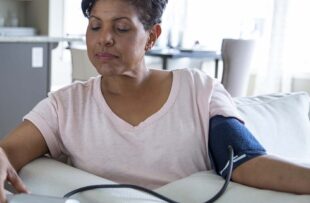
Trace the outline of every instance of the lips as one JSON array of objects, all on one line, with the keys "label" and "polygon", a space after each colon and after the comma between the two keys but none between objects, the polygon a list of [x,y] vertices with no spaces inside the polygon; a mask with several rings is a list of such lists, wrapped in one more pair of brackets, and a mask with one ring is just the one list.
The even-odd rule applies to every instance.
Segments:
[{"label": "lips", "polygon": [[98,60],[103,61],[103,62],[112,60],[118,58],[118,56],[110,53],[108,52],[98,52],[100,53],[96,53],[95,56]]}]

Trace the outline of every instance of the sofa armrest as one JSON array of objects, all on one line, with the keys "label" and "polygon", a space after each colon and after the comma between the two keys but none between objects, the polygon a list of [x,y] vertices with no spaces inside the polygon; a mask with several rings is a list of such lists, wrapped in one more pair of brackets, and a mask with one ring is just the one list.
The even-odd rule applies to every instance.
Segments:
[{"label": "sofa armrest", "polygon": [[[19,174],[29,190],[34,194],[62,197],[67,193],[78,188],[91,185],[106,184],[114,184],[116,183],[81,170],[52,159],[43,157],[33,161],[25,166],[20,170]],[[145,203],[149,200],[153,203],[162,202],[157,199],[146,194],[132,189],[97,189],[74,195],[72,198],[78,200],[82,203],[98,203],[107,202],[120,203],[124,202]]]},{"label": "sofa armrest", "polygon": [[[81,170],[55,160],[46,157],[42,157],[31,162],[25,166],[20,170],[19,174],[21,178],[24,182],[31,193],[36,194],[53,196],[62,197],[67,193],[75,189],[85,186],[89,185],[104,184],[113,184],[114,182],[105,179]],[[78,199],[82,202],[97,203],[95,202],[99,202],[94,199],[101,199],[100,195],[101,194],[97,192],[94,197],[93,191],[85,194],[82,193],[78,195],[74,196],[74,198]]]},{"label": "sofa armrest", "polygon": [[[61,197],[68,192],[80,187],[97,184],[113,184],[113,182],[86,172],[49,158],[40,158],[24,166],[19,174],[22,179],[33,194],[37,194]],[[224,180],[212,171],[206,171],[197,173],[183,179],[173,182],[155,190],[157,192],[179,202],[186,202],[197,203],[205,201],[211,197],[222,187]],[[217,202],[222,203],[226,202],[253,203],[267,202],[282,203],[293,203],[297,202],[302,203],[310,202],[310,195],[297,195],[267,190],[262,190],[245,186],[232,182],[225,193]],[[81,203],[85,202],[90,203],[111,202],[116,203],[127,202],[142,203],[153,202],[151,203],[161,202],[150,196],[141,192],[130,189],[120,190],[94,190],[77,194],[73,198],[80,200]]]}]

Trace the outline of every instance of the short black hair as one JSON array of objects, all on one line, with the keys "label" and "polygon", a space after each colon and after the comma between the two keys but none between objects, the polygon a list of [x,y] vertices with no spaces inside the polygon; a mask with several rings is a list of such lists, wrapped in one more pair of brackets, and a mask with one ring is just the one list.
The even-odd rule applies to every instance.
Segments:
[{"label": "short black hair", "polygon": [[[158,23],[161,23],[161,19],[162,15],[167,3],[168,3],[168,0],[122,0],[127,2],[135,7],[138,13],[139,18],[145,29],[145,30],[149,30],[152,26]],[[92,8],[96,2],[96,0],[82,0],[81,6],[82,8],[83,13],[85,17],[89,17]]]}]

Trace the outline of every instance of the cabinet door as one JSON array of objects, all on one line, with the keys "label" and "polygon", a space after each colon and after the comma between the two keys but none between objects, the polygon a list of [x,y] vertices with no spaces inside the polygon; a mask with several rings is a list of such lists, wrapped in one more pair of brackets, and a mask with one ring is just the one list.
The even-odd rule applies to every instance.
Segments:
[{"label": "cabinet door", "polygon": [[0,138],[5,136],[8,132],[17,126],[22,120],[23,116],[29,112],[39,101],[46,97],[49,90],[50,77],[49,62],[49,52],[47,43],[0,43]]}]

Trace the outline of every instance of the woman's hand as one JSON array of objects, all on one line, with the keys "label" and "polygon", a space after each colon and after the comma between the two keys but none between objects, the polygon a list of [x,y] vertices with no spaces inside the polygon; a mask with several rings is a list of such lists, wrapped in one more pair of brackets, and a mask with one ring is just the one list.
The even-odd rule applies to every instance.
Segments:
[{"label": "woman's hand", "polygon": [[22,167],[36,158],[48,153],[48,148],[42,135],[40,131],[36,127],[36,126],[29,121],[25,120],[15,129],[7,136],[0,140],[0,203],[5,203],[6,197],[5,198],[4,184],[7,180],[17,192],[28,192],[24,184],[21,180],[17,173]]},{"label": "woman's hand", "polygon": [[6,197],[4,188],[4,184],[6,180],[11,183],[11,184],[15,189],[17,192],[24,193],[28,193],[28,191],[26,187],[9,161],[3,149],[1,147],[0,150],[0,203],[5,203],[6,201]]}]

